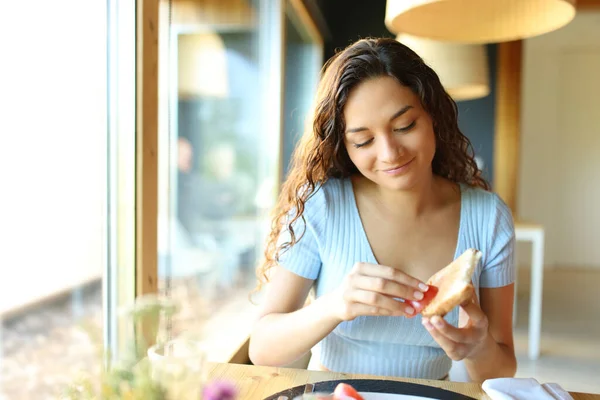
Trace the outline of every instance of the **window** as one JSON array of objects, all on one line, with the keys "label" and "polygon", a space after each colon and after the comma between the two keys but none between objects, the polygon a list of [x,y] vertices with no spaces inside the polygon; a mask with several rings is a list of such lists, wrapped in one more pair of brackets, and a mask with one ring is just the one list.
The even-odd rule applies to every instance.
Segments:
[{"label": "window", "polygon": [[286,3],[285,22],[285,33],[284,114],[283,159],[284,169],[287,173],[292,153],[300,137],[303,133],[306,125],[306,120],[314,95],[318,81],[318,75],[323,61],[323,41],[318,31],[307,12],[297,1]]},{"label": "window", "polygon": [[[136,138],[136,97],[144,90],[136,76],[136,1],[118,0],[83,2],[68,0],[11,3],[3,14],[12,16],[0,25],[9,52],[19,61],[2,65],[0,100],[10,107],[0,120],[0,160],[5,191],[0,204],[3,276],[0,280],[0,398],[24,398],[35,392],[38,397],[52,397],[83,374],[98,374],[102,367],[101,351],[105,348],[118,353],[126,328],[117,320],[118,308],[131,303],[140,285],[139,272],[139,202],[140,167]],[[228,362],[248,336],[254,308],[247,298],[255,283],[254,271],[270,224],[269,218],[284,171],[284,132],[299,131],[320,65],[321,40],[306,32],[307,16],[297,0],[236,0],[181,2],[160,1],[158,114],[158,291],[178,301],[182,308],[170,328],[170,335],[196,335],[211,343],[209,359]],[[293,63],[303,66],[292,73],[284,73]],[[294,122],[288,124],[287,113],[294,113]],[[290,30],[290,39],[284,41],[284,30]],[[284,98],[289,87],[295,95]]]},{"label": "window", "polygon": [[0,97],[4,110],[0,123],[0,154],[3,188],[0,204],[0,235],[2,242],[2,277],[0,281],[0,314],[2,321],[0,332],[0,398],[21,399],[36,393],[36,397],[43,398],[55,395],[81,371],[98,372],[100,367],[98,351],[103,345],[103,288],[107,258],[107,142],[106,1],[82,1],[56,1],[12,2],[3,11],[3,21],[0,27],[4,53],[13,61],[3,63],[0,79]]},{"label": "window", "polygon": [[[278,1],[225,1],[221,2],[196,2],[187,6],[177,3],[163,9],[170,17],[169,30],[162,32],[162,42],[170,45],[161,47],[161,87],[165,88],[161,100],[159,211],[159,285],[162,292],[178,301],[182,308],[172,327],[172,335],[187,335],[210,342],[209,360],[228,361],[247,338],[256,309],[247,299],[256,282],[254,268],[262,255],[265,236],[270,225],[270,211],[274,204],[283,172],[283,131],[288,111],[301,120],[312,97],[320,60],[321,46],[304,33],[300,18],[294,12],[300,2]],[[283,94],[288,88],[293,91],[284,112]],[[283,42],[283,29],[291,29],[292,40]],[[284,70],[289,66],[298,68],[284,78]]]}]

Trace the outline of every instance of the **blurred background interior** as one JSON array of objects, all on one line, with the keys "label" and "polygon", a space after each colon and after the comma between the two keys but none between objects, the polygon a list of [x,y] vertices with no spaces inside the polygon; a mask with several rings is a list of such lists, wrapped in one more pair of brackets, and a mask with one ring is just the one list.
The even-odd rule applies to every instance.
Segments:
[{"label": "blurred background interior", "polygon": [[[568,390],[600,393],[600,210],[600,1],[537,1],[538,9],[502,24],[486,23],[495,29],[475,34],[466,27],[452,38],[443,24],[432,20],[437,13],[426,9],[409,14],[398,0],[162,0],[137,2],[158,4],[157,50],[136,46],[136,0],[36,1],[6,3],[0,15],[0,35],[4,57],[0,67],[0,159],[3,187],[0,214],[2,261],[0,284],[0,399],[49,398],[81,371],[100,371],[99,348],[119,345],[119,309],[140,294],[156,291],[179,302],[181,310],[168,326],[169,335],[186,334],[210,344],[209,360],[247,363],[247,341],[256,308],[247,298],[255,283],[254,269],[270,224],[269,217],[294,146],[303,130],[323,62],[349,43],[366,36],[395,37],[415,50],[432,65],[458,103],[460,127],[473,143],[477,161],[494,188],[512,208],[517,224],[518,277],[515,328],[519,364],[517,376],[532,376],[541,381],[557,381]],[[455,18],[474,13],[466,1]],[[156,134],[139,138],[140,126],[149,127]],[[435,28],[430,32],[418,31],[423,25]],[[154,57],[156,64],[144,62],[144,57]]]}]

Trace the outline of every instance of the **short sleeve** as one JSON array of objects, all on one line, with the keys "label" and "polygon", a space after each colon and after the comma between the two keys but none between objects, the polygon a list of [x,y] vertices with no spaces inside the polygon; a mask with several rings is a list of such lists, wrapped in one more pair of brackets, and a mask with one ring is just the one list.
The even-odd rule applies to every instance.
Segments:
[{"label": "short sleeve", "polygon": [[493,202],[491,216],[489,220],[488,233],[487,254],[480,278],[480,287],[490,288],[507,286],[515,281],[515,236],[514,223],[511,211],[498,195],[493,194]]},{"label": "short sleeve", "polygon": [[[326,215],[325,198],[319,189],[305,204],[304,216],[305,222],[300,217],[293,223],[294,233],[296,237],[297,241],[293,246],[285,248],[280,252],[279,257],[278,264],[282,267],[304,278],[314,280],[318,277],[322,263],[320,250],[322,241],[322,234],[324,222]],[[291,235],[286,225],[282,230],[278,243],[279,245],[291,241]]]}]

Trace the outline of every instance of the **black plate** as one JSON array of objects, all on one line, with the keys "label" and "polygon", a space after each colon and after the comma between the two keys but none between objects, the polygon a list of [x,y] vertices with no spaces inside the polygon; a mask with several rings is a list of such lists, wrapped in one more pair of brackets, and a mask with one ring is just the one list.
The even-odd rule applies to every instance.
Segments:
[{"label": "black plate", "polygon": [[[359,392],[370,392],[411,395],[416,396],[427,397],[439,400],[476,400],[472,398],[458,393],[434,387],[411,383],[385,380],[363,379],[350,379],[348,380],[338,380],[318,382],[314,384],[314,392],[333,392],[336,386],[340,383],[346,383],[351,385]],[[304,393],[305,385],[301,385],[273,394],[263,400],[276,400],[280,396],[287,396],[289,400]]]}]

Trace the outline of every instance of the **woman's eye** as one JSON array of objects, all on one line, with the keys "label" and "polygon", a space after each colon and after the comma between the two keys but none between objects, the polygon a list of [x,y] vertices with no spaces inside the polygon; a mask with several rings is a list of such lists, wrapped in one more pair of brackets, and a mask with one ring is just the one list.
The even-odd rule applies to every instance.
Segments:
[{"label": "woman's eye", "polygon": [[405,132],[413,128],[416,124],[416,120],[409,124],[408,126],[395,129],[394,130],[394,131],[399,132]]},{"label": "woman's eye", "polygon": [[371,139],[368,140],[364,142],[358,144],[354,144],[355,149],[356,148],[359,148],[367,145],[373,141],[372,137]]}]

